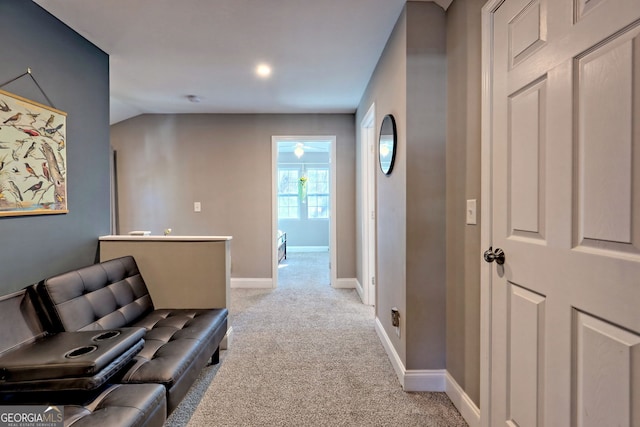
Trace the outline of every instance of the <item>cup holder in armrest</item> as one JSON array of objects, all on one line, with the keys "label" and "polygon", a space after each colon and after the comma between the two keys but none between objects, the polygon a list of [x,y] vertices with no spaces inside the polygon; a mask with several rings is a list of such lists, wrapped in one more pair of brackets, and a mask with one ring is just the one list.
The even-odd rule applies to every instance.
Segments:
[{"label": "cup holder in armrest", "polygon": [[73,359],[93,352],[99,347],[92,345],[90,346],[86,346],[80,347],[70,351],[65,354],[65,358]]},{"label": "cup holder in armrest", "polygon": [[97,341],[97,342],[106,340],[111,339],[120,335],[121,333],[120,331],[114,330],[113,331],[109,331],[99,334],[92,338],[93,341]]}]

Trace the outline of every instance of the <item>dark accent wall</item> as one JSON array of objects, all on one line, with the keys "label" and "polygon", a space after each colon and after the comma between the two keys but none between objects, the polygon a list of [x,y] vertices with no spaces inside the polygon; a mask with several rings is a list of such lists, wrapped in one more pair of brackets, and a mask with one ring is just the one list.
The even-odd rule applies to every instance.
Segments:
[{"label": "dark accent wall", "polygon": [[[96,260],[98,236],[110,233],[109,126],[109,59],[107,55],[30,0],[0,0],[0,83],[6,82],[31,68],[34,76],[55,107],[67,113],[67,180],[68,214],[0,218],[0,294],[7,294],[51,275],[92,263]],[[47,101],[30,77],[26,76],[1,89],[47,105]]]}]

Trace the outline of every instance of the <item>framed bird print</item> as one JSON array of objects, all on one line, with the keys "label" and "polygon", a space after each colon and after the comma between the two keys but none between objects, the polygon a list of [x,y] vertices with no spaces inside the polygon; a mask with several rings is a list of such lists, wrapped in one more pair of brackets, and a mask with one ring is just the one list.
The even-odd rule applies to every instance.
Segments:
[{"label": "framed bird print", "polygon": [[10,216],[56,214],[67,213],[66,168],[66,113],[7,92],[0,90],[0,216]]}]

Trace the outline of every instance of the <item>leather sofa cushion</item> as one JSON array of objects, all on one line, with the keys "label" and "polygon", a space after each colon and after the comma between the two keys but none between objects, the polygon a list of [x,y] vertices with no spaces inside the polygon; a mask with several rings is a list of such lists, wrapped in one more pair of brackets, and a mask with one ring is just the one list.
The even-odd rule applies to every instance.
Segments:
[{"label": "leather sofa cushion", "polygon": [[151,382],[163,384],[169,389],[181,377],[199,354],[204,345],[225,322],[228,314],[227,309],[162,309],[153,312],[131,326],[146,328],[145,345],[141,352],[135,357],[135,365],[123,376],[122,381],[128,383],[138,383]]},{"label": "leather sofa cushion", "polygon": [[63,332],[48,336],[4,354],[0,358],[0,385],[5,381],[23,381],[95,375],[143,339],[146,331],[142,328],[124,328],[116,330],[108,331],[99,333],[95,331],[73,332]]},{"label": "leather sofa cushion", "polygon": [[65,405],[64,410],[64,427],[91,427],[100,426],[161,427],[166,419],[166,400],[164,387],[156,384],[129,384],[125,385],[112,385],[91,402],[85,405]]},{"label": "leather sofa cushion", "polygon": [[8,394],[13,393],[17,396],[45,392],[59,392],[88,391],[97,389],[105,384],[115,376],[119,375],[122,370],[130,366],[135,355],[140,352],[144,344],[144,340],[140,340],[99,371],[92,375],[72,376],[56,376],[65,369],[55,369],[61,366],[54,367],[44,367],[39,372],[51,378],[23,380],[18,377],[11,377],[9,381],[0,381],[0,392],[5,398]]},{"label": "leather sofa cushion", "polygon": [[73,331],[115,329],[128,326],[154,309],[151,298],[133,257],[128,256],[95,264],[45,279],[37,285],[36,292],[47,308],[51,328],[56,331]]}]

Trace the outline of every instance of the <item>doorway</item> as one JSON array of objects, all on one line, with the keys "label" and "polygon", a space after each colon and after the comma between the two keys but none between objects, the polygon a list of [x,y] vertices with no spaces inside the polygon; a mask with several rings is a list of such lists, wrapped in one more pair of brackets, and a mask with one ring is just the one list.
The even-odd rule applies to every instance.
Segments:
[{"label": "doorway", "polygon": [[273,287],[278,287],[278,272],[280,267],[288,265],[287,261],[299,254],[319,253],[326,252],[328,256],[317,258],[328,260],[325,264],[329,270],[329,286],[336,287],[336,231],[334,210],[336,205],[335,198],[335,149],[336,136],[272,136],[272,211],[273,215],[272,234]]},{"label": "doorway", "polygon": [[372,104],[361,122],[360,127],[361,199],[361,246],[362,284],[358,281],[356,285],[357,292],[364,304],[374,306],[376,297],[375,287],[376,279],[376,236],[375,225],[376,221],[375,198],[375,178],[376,174],[375,145],[376,128],[375,123],[375,104]]}]

